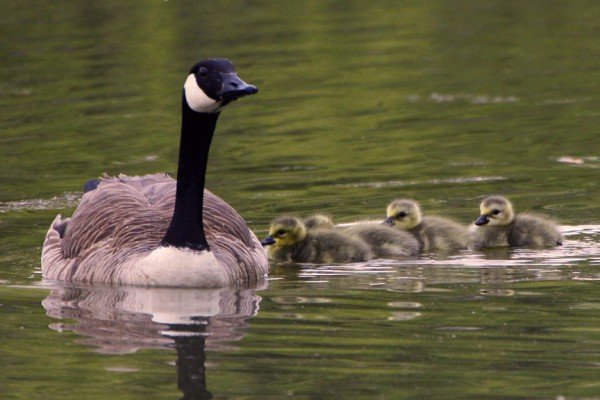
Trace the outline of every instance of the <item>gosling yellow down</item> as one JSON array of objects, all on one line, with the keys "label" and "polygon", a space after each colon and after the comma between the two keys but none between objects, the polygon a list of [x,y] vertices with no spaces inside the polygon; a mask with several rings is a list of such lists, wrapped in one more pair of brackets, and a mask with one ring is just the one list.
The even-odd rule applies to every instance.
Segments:
[{"label": "gosling yellow down", "polygon": [[525,213],[515,214],[512,203],[504,196],[491,196],[484,199],[480,205],[480,215],[470,230],[473,236],[472,248],[477,250],[491,247],[512,246],[549,247],[562,245],[563,239],[554,222],[543,217]]},{"label": "gosling yellow down", "polygon": [[371,259],[373,255],[368,245],[360,239],[335,230],[325,229],[307,229],[304,223],[296,217],[284,216],[274,220],[271,224],[268,237],[261,242],[263,246],[268,246],[267,253],[270,259],[276,261],[282,261],[316,263],[341,263],[365,261]]},{"label": "gosling yellow down", "polygon": [[[408,256],[413,256],[419,254],[419,242],[409,233],[386,226],[381,224],[369,222],[363,222],[339,229],[345,233],[358,237],[367,243],[376,258],[396,258]],[[304,222],[308,229],[334,229],[334,223],[328,216],[317,214],[306,218]]]},{"label": "gosling yellow down", "polygon": [[454,251],[467,248],[469,241],[468,229],[464,226],[456,222],[446,218],[434,216],[423,216],[417,202],[407,199],[396,199],[389,204],[387,208],[387,217],[383,223],[408,232],[412,234],[419,242],[421,251],[440,251],[445,252]]}]

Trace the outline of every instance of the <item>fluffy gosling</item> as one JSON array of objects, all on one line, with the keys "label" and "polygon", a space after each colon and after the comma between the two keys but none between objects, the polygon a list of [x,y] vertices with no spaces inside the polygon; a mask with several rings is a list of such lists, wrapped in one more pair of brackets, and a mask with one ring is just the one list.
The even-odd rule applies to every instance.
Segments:
[{"label": "fluffy gosling", "polygon": [[323,229],[314,229],[308,230],[303,222],[299,218],[285,216],[275,219],[271,224],[268,237],[261,242],[263,246],[268,246],[267,251],[269,258],[275,261],[282,261],[316,263],[340,263],[366,261],[374,257],[368,245],[360,239],[335,230]]},{"label": "fluffy gosling", "polygon": [[467,248],[469,241],[469,235],[466,227],[456,222],[446,218],[430,216],[422,216],[419,205],[415,201],[407,199],[398,199],[391,202],[387,208],[387,218],[382,223],[411,233],[419,242],[421,251],[436,251],[449,252]]},{"label": "fluffy gosling", "polygon": [[316,214],[311,216],[304,219],[303,221],[305,226],[308,230],[315,229],[334,229],[334,224],[331,218],[325,215],[321,214]]},{"label": "fluffy gosling", "polygon": [[[407,256],[413,256],[419,254],[419,242],[410,234],[384,225],[373,223],[359,223],[340,229],[344,232],[360,238],[370,246],[371,250],[376,258],[395,258]],[[334,229],[333,221],[328,216],[317,214],[304,219],[304,223],[309,230],[314,229]]]},{"label": "fluffy gosling", "polygon": [[484,199],[480,205],[480,215],[470,230],[473,236],[472,248],[478,250],[490,247],[511,246],[547,247],[562,245],[563,239],[554,222],[539,216],[523,213],[515,214],[511,202],[503,196],[491,196]]},{"label": "fluffy gosling", "polygon": [[359,237],[367,243],[377,258],[395,258],[407,256],[413,256],[419,254],[420,245],[417,239],[410,234],[406,232],[383,225],[374,223],[360,223],[344,229],[346,232]]}]

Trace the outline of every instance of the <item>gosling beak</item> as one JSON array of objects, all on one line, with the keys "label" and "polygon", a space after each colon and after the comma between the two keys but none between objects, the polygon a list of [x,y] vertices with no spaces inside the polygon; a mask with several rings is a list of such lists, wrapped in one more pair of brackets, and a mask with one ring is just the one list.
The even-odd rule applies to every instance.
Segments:
[{"label": "gosling beak", "polygon": [[237,74],[233,73],[229,73],[225,74],[221,74],[222,82],[222,86],[221,91],[217,93],[223,100],[223,105],[227,104],[237,99],[245,96],[254,94],[258,92],[258,88],[256,86],[248,84],[239,78]]},{"label": "gosling beak", "polygon": [[262,240],[261,243],[262,246],[266,246],[275,244],[276,242],[273,236],[268,236],[268,237]]},{"label": "gosling beak", "polygon": [[480,226],[487,225],[485,224],[489,223],[489,219],[487,215],[481,215],[474,223],[475,225]]},{"label": "gosling beak", "polygon": [[390,226],[394,226],[395,224],[392,217],[389,217],[387,218],[380,224]]}]

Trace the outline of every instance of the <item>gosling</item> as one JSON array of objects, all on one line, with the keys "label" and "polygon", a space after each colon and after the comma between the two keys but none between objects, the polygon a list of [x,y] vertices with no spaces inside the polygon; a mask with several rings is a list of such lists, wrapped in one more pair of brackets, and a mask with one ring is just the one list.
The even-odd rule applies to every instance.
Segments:
[{"label": "gosling", "polygon": [[334,229],[334,225],[332,219],[326,215],[320,214],[316,214],[311,216],[304,219],[303,221],[305,226],[308,230],[317,229]]},{"label": "gosling", "polygon": [[446,218],[430,216],[423,217],[419,206],[415,201],[407,199],[398,199],[391,202],[387,208],[387,217],[382,224],[395,227],[395,228],[409,232],[418,240],[421,251],[431,251],[450,252],[468,248],[469,241],[469,236],[468,229],[464,226],[456,222]]},{"label": "gosling", "polygon": [[[407,256],[413,256],[419,254],[419,243],[411,234],[383,225],[372,223],[359,223],[342,229],[344,232],[353,236],[357,236],[369,245],[373,254],[377,258],[395,258]],[[305,219],[304,222],[308,230],[319,229],[334,229],[333,221],[329,217],[320,214],[316,214]]]},{"label": "gosling", "polygon": [[420,246],[418,240],[409,233],[383,225],[374,223],[360,223],[344,229],[345,231],[360,238],[369,244],[374,254],[377,258],[396,258],[406,256],[414,256],[419,254]]},{"label": "gosling", "polygon": [[563,239],[554,222],[539,216],[523,213],[515,215],[511,202],[503,196],[491,196],[484,199],[480,205],[480,215],[470,230],[473,236],[472,249],[479,250],[490,247],[511,246],[548,247],[562,245]]},{"label": "gosling", "polygon": [[308,230],[303,222],[295,217],[284,216],[276,219],[271,223],[268,237],[260,243],[264,246],[268,246],[267,253],[271,260],[284,262],[329,263],[336,263],[357,262],[370,260],[373,255],[368,245],[360,239],[335,230],[321,229],[314,229]]}]

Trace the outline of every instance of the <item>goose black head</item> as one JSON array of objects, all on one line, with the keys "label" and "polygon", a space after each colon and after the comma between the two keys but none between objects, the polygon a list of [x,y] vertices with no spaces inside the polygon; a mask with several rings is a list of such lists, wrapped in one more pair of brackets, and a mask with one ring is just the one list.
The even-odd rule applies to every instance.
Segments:
[{"label": "goose black head", "polygon": [[246,83],[238,77],[233,64],[228,59],[208,59],[199,62],[192,67],[184,85],[185,98],[188,105],[192,110],[202,113],[215,113],[220,111],[222,107],[239,98],[249,95],[257,93],[257,87]]}]

